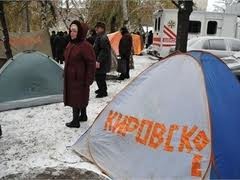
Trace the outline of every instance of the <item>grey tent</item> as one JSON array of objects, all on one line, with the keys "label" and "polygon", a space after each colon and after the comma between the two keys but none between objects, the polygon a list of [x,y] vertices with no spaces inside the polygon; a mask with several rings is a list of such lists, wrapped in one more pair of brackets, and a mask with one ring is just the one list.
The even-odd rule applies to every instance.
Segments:
[{"label": "grey tent", "polygon": [[56,63],[53,59],[46,55],[36,51],[29,51],[27,52],[23,52],[16,55],[3,66],[0,70],[0,111],[20,108],[41,105],[59,102],[63,100],[62,96],[63,92],[63,68]]}]

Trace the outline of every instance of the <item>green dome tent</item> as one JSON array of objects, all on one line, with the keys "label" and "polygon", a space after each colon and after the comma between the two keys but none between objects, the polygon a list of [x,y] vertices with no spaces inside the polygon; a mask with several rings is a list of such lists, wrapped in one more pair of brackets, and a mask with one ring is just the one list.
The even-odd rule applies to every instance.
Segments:
[{"label": "green dome tent", "polygon": [[58,65],[55,61],[48,56],[39,52],[35,51],[25,51],[16,55],[3,66],[0,70],[0,111],[20,108],[40,105],[54,103],[63,101],[62,95],[63,91],[63,71],[62,67]]}]

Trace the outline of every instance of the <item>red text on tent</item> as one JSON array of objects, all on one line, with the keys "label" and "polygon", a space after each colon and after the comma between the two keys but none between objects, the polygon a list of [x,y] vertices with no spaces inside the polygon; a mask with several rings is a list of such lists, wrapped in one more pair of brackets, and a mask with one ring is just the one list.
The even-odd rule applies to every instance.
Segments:
[{"label": "red text on tent", "polygon": [[[193,149],[195,153],[203,150],[209,143],[209,139],[204,131],[200,129],[195,125],[191,127],[187,126],[181,126],[177,124],[171,124],[170,126],[166,126],[165,124],[157,122],[147,119],[142,119],[142,120],[132,116],[122,115],[122,114],[111,110],[105,122],[104,130],[114,133],[121,136],[126,136],[126,134],[131,133],[135,134],[135,141],[152,149],[156,149],[162,147],[164,151],[169,152],[173,152],[174,150],[179,152],[192,153]],[[195,154],[192,161],[192,166],[191,175],[201,177],[202,175],[201,168],[201,164],[202,156],[198,154]],[[181,131],[181,136],[179,139],[178,147],[171,146],[171,141],[174,135],[177,131]]]}]

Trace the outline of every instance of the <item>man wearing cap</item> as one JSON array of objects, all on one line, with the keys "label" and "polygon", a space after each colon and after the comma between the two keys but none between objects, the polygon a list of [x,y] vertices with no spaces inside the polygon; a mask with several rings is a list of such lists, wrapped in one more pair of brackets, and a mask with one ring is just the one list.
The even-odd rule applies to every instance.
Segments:
[{"label": "man wearing cap", "polygon": [[102,22],[98,22],[95,27],[96,33],[97,33],[97,37],[94,44],[94,48],[97,59],[96,64],[96,73],[95,78],[98,88],[99,89],[94,92],[97,94],[96,98],[102,98],[107,96],[108,94],[107,92],[106,75],[109,71],[110,73],[111,65],[111,46],[108,38],[105,32],[105,24]]}]

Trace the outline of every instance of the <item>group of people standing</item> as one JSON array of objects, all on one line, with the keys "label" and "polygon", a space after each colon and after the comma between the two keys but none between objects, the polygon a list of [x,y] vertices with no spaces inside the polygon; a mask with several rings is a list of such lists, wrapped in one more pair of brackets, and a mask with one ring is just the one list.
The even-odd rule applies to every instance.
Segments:
[{"label": "group of people standing", "polygon": [[68,31],[63,32],[61,31],[57,32],[57,35],[55,31],[52,31],[52,36],[51,34],[50,40],[52,51],[53,59],[55,59],[58,63],[63,64],[64,58],[64,51],[66,47],[69,42],[69,36],[67,32]]},{"label": "group of people standing", "polygon": [[[89,98],[90,85],[92,84],[95,78],[98,88],[95,92],[96,94],[96,98],[102,98],[108,96],[107,89],[106,78],[106,74],[110,72],[111,66],[111,45],[107,36],[105,24],[102,22],[98,22],[95,27],[95,29],[90,31],[91,36],[87,38],[88,27],[86,23],[81,23],[76,20],[71,23],[69,30],[69,41],[64,52],[65,65],[64,68],[64,105],[72,107],[73,115],[73,120],[65,125],[69,127],[79,128],[82,121],[87,121],[87,109]],[[122,80],[129,77],[129,61],[131,53],[132,47],[132,40],[131,36],[128,31],[126,27],[121,28],[122,37],[120,41],[119,48],[120,55],[122,60],[125,61],[126,71],[120,75],[119,80]]]}]

